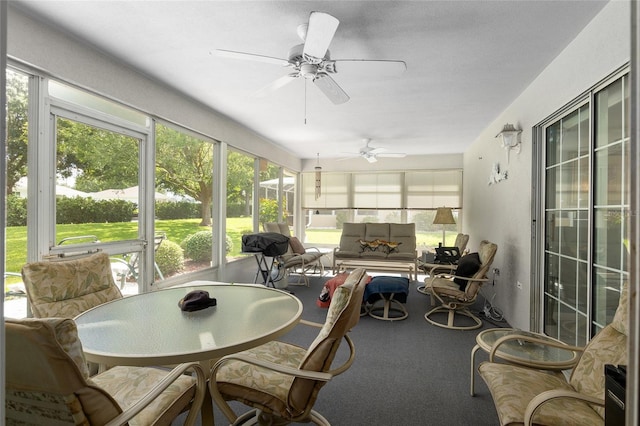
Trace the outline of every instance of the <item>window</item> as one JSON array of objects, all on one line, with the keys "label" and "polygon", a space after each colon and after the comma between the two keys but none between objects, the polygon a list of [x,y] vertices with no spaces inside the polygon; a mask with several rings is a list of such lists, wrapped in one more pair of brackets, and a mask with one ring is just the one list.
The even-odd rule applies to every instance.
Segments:
[{"label": "window", "polygon": [[27,258],[27,200],[28,182],[27,173],[28,169],[27,156],[29,129],[28,113],[30,100],[29,77],[21,72],[8,69],[6,76],[7,102],[7,114],[6,179],[7,177],[5,264],[6,271],[4,279],[5,291],[5,316],[22,318],[26,316],[26,302],[19,292],[14,291],[21,281],[20,271]]},{"label": "window", "polygon": [[193,135],[186,131],[161,123],[156,123],[155,128],[156,153],[155,158],[155,230],[157,243],[155,261],[164,278],[168,278],[174,275],[202,270],[213,266],[214,238],[212,227],[213,186],[214,178],[214,142]]},{"label": "window", "polygon": [[541,210],[544,215],[544,240],[542,260],[542,285],[543,331],[549,335],[574,345],[583,345],[604,326],[610,322],[616,309],[622,284],[628,277],[629,152],[629,125],[628,121],[629,79],[624,75],[589,92],[571,108],[539,126],[539,134],[543,135],[542,152],[537,154],[544,159],[544,179]]},{"label": "window", "polygon": [[253,209],[254,205],[253,201],[254,177],[254,166],[255,158],[236,151],[229,150],[227,157],[227,206],[226,221],[227,243],[231,248],[227,253],[227,261],[232,260],[241,256],[241,239],[243,234],[255,232],[253,225]]},{"label": "window", "polygon": [[[304,173],[302,177],[303,209],[306,209],[306,232],[305,241],[319,245],[338,245],[343,222],[381,222],[416,223],[417,239],[418,247],[425,249],[436,246],[442,241],[442,226],[433,225],[436,207],[452,207],[457,223],[462,205],[462,170],[432,170],[425,171],[390,172],[368,173],[361,172],[347,173],[322,173],[322,195],[315,199],[315,173]],[[453,244],[460,225],[447,225],[444,230],[448,233],[445,238],[446,244]]]}]

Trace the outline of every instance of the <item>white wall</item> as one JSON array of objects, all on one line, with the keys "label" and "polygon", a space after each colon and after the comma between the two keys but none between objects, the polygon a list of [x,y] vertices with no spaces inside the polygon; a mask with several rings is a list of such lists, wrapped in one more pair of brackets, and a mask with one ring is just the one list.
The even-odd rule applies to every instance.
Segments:
[{"label": "white wall", "polygon": [[45,23],[35,20],[9,4],[8,29],[8,56],[14,58],[85,88],[90,88],[147,113],[171,120],[189,128],[195,129],[209,136],[261,157],[273,160],[293,171],[300,171],[300,159],[221,114],[191,99],[160,83],[156,82],[107,56],[100,53],[83,42],[59,32]]},{"label": "white wall", "polygon": [[[471,235],[469,244],[472,250],[483,238],[498,243],[498,251],[493,266],[500,269],[500,276],[496,277],[495,287],[484,288],[483,292],[489,296],[496,292],[495,305],[504,311],[507,320],[512,326],[528,330],[530,326],[530,315],[531,238],[532,133],[532,127],[630,60],[630,7],[627,1],[611,1],[593,20],[507,109],[491,123],[487,127],[464,154],[464,200],[465,212],[462,230]],[[506,123],[511,123],[522,129],[522,152],[518,155],[512,154],[508,166],[506,162],[506,153],[495,137]],[[492,186],[487,184],[493,162],[499,162],[503,169],[508,169],[508,179]],[[524,284],[521,291],[516,288],[517,280]]]}]

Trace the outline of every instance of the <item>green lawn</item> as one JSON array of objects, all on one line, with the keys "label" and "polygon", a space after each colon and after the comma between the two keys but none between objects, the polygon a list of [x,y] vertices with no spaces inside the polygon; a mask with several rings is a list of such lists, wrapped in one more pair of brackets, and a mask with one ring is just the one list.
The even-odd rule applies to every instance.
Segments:
[{"label": "green lawn", "polygon": [[[113,241],[137,238],[137,222],[128,222],[126,223],[114,223],[57,225],[57,243],[65,238],[84,235],[95,235],[99,241]],[[6,272],[19,272],[26,261],[27,232],[26,227],[6,227]],[[190,234],[210,228],[199,226],[200,219],[185,219],[181,220],[156,220],[156,230],[165,232],[169,240],[178,244]],[[241,238],[243,234],[252,232],[252,218],[247,216],[242,218],[228,218],[226,222],[227,227],[226,231],[233,243],[233,247],[228,257],[239,257],[241,250]],[[306,240],[310,246],[314,244],[332,246],[338,246],[341,233],[341,229],[307,229]],[[430,233],[417,233],[417,241],[418,247],[425,246],[432,247],[437,246],[442,237],[441,232],[432,232]],[[450,231],[447,236],[447,243],[452,246],[456,234]],[[5,280],[5,284],[19,281],[19,277],[10,277]]]}]

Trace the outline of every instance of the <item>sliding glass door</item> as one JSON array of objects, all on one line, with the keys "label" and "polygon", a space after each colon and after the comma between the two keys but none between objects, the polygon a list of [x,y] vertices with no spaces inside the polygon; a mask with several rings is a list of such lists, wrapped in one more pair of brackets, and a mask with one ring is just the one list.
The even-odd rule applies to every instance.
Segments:
[{"label": "sliding glass door", "polygon": [[622,284],[628,277],[628,233],[629,190],[627,186],[629,170],[629,125],[628,120],[629,80],[627,75],[621,75],[590,91],[570,108],[555,116],[537,130],[544,138],[539,155],[544,161],[540,199],[543,220],[542,275],[542,328],[545,333],[571,344],[583,345],[611,320],[616,309]]}]

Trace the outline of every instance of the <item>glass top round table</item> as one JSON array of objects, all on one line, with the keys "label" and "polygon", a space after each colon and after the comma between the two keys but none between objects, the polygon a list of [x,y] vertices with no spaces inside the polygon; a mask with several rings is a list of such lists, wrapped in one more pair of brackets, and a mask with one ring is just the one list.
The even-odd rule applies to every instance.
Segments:
[{"label": "glass top round table", "polygon": [[[580,353],[569,346],[563,348],[563,343],[556,339],[540,334],[528,332],[512,328],[494,328],[481,331],[476,337],[476,344],[471,353],[470,390],[471,397],[475,394],[474,386],[475,378],[475,359],[476,353],[480,348],[489,354],[497,341],[502,340],[500,345],[495,352],[494,356],[511,363],[531,368],[556,371],[573,368]],[[534,340],[551,343],[556,346],[545,345]]]},{"label": "glass top round table", "polygon": [[[287,333],[299,322],[303,308],[299,299],[288,293],[260,285],[240,284],[216,284],[204,282],[195,282],[188,285],[131,296],[109,302],[84,312],[75,318],[79,335],[87,360],[104,365],[126,365],[141,366],[175,364],[184,362],[212,360],[260,345]],[[216,306],[193,312],[182,312],[177,302],[192,290],[205,290],[218,301]]]},{"label": "glass top round table", "polygon": [[524,337],[524,339],[519,339],[509,340],[503,343],[495,353],[495,356],[512,363],[534,368],[540,368],[550,370],[563,370],[572,367],[575,363],[578,353],[568,347],[566,348],[551,346],[529,341],[525,338],[531,338],[563,345],[559,340],[543,335],[510,328],[487,329],[476,335],[476,342],[485,352],[490,352],[494,344],[503,337],[515,335]]}]

